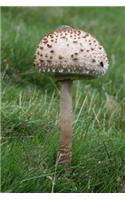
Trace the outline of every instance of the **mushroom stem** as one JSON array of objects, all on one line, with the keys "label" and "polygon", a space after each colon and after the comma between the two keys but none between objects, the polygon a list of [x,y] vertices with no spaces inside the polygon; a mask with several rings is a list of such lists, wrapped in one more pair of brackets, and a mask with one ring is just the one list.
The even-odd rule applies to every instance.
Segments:
[{"label": "mushroom stem", "polygon": [[61,100],[60,107],[60,127],[61,131],[60,140],[60,144],[58,158],[59,159],[58,162],[61,163],[66,163],[70,164],[71,163],[72,155],[71,148],[72,150],[72,80],[64,80],[62,81],[61,82],[61,92],[60,96]]}]

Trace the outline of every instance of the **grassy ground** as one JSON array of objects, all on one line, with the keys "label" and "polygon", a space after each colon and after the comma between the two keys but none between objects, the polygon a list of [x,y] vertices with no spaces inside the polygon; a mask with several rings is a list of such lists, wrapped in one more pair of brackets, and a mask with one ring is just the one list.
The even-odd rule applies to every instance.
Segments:
[{"label": "grassy ground", "polygon": [[[125,28],[124,24],[125,14],[125,8],[82,8],[84,7],[68,8],[59,7],[53,8],[37,8],[2,8],[2,140],[1,144],[2,158],[2,187],[1,192],[125,192],[125,59]],[[104,46],[107,51],[110,62],[110,67],[106,75],[98,80],[86,81],[74,81],[73,92],[73,107],[74,111],[73,134],[73,153],[72,172],[69,178],[59,170],[55,170],[54,164],[58,147],[59,135],[58,121],[59,109],[59,98],[58,91],[52,79],[43,75],[38,73],[33,67],[33,57],[35,49],[42,36],[47,32],[53,30],[61,24],[65,24],[78,27],[92,33]]]}]

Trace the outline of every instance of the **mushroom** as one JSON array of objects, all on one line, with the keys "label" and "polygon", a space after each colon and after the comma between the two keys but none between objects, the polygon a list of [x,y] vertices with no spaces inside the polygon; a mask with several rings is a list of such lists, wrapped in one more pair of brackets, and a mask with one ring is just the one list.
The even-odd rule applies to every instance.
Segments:
[{"label": "mushroom", "polygon": [[95,38],[88,33],[78,29],[75,29],[69,26],[60,26],[59,28],[45,36],[41,41],[36,50],[34,63],[40,71],[48,73],[53,76],[59,81],[61,86],[60,93],[60,97],[61,101],[60,106],[60,127],[61,131],[60,140],[60,145],[58,155],[58,163],[66,163],[71,164],[72,156],[72,86],[73,80],[86,79],[90,78],[91,79],[96,78],[102,75],[104,75],[108,67],[108,61],[106,53],[104,49]]}]

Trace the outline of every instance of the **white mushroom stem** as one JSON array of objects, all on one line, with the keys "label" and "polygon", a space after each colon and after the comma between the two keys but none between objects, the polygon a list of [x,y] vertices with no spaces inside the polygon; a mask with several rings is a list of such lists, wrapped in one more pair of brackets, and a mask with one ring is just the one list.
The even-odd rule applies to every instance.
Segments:
[{"label": "white mushroom stem", "polygon": [[72,81],[70,80],[64,80],[62,81],[61,82],[61,92],[60,99],[61,97],[60,110],[60,126],[61,132],[60,139],[59,156],[59,163],[71,163],[72,155],[71,148],[72,150]]}]

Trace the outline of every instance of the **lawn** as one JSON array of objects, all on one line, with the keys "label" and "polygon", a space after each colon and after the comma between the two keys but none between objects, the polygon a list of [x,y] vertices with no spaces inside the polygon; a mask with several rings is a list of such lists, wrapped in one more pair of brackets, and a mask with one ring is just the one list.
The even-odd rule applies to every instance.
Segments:
[{"label": "lawn", "polygon": [[[125,21],[125,7],[115,7],[25,7],[13,7],[9,8],[5,7],[1,10],[2,22],[1,66],[2,72],[1,76],[2,82],[2,113],[1,166],[1,192],[8,192],[75,192],[79,193],[86,192],[94,193],[107,192],[125,192]],[[42,37],[62,24],[80,28],[90,33],[94,36],[102,43],[106,50],[108,55],[110,66],[106,76],[93,80],[88,80],[74,81],[73,90],[73,108],[74,112],[73,127],[73,151],[72,172],[69,177],[59,168],[55,169],[55,163],[58,147],[60,130],[58,125],[59,111],[59,98],[58,87],[52,78],[37,72],[33,65],[34,54],[37,46]]]}]

